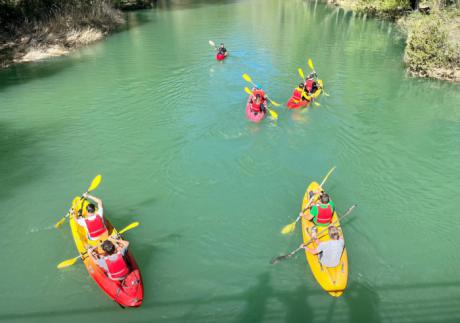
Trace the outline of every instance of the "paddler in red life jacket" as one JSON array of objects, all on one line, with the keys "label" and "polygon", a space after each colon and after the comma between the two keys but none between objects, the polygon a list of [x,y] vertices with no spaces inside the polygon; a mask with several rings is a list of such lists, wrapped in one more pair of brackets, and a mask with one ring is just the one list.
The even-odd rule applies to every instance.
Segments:
[{"label": "paddler in red life jacket", "polygon": [[306,219],[313,222],[316,226],[325,227],[331,224],[335,208],[334,203],[330,199],[328,194],[322,192],[320,196],[319,200],[316,204],[311,206],[309,214],[306,214],[302,211],[301,214]]},{"label": "paddler in red life jacket", "polygon": [[316,72],[311,72],[305,81],[305,89],[309,95],[313,94],[317,91],[318,87],[318,83],[316,81],[316,76],[317,78]]},{"label": "paddler in red life jacket", "polygon": [[102,255],[97,254],[96,260],[98,265],[106,271],[109,278],[113,280],[122,280],[128,275],[130,271],[128,266],[124,258],[124,254],[125,255],[130,242],[120,239],[116,240],[110,237],[105,241],[101,245],[103,251]]},{"label": "paddler in red life jacket", "polygon": [[253,89],[253,93],[251,96],[250,102],[251,106],[251,110],[255,112],[256,113],[264,112],[266,111],[267,97],[264,91],[257,87]]},{"label": "paddler in red life jacket", "polygon": [[103,213],[103,205],[101,199],[95,197],[85,193],[83,196],[85,199],[94,201],[98,206],[96,213],[96,208],[93,203],[89,203],[86,208],[87,214],[84,218],[81,216],[75,219],[79,225],[83,226],[86,230],[88,239],[94,241],[106,239],[108,232],[104,222]]}]

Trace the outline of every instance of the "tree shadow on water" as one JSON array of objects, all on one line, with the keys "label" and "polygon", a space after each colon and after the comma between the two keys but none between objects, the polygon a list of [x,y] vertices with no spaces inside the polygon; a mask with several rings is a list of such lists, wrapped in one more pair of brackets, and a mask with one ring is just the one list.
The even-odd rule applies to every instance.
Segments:
[{"label": "tree shadow on water", "polygon": [[0,124],[0,181],[2,184],[0,187],[0,197],[14,194],[12,191],[16,188],[30,182],[35,178],[43,175],[41,163],[36,160],[42,158],[40,151],[36,146],[40,138],[31,130],[16,130],[4,124]]}]

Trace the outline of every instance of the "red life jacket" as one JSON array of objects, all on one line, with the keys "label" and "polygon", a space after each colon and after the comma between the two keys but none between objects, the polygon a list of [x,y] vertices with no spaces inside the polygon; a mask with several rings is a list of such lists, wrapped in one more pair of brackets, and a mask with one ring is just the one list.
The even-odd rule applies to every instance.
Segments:
[{"label": "red life jacket", "polygon": [[[261,112],[261,107],[265,102],[266,101],[264,97],[265,95],[264,91],[259,89],[255,89],[257,90],[253,90],[252,102],[251,107],[253,111],[257,112]],[[258,104],[254,101],[256,101],[256,96],[259,95],[260,95],[260,103]]]},{"label": "red life jacket", "polygon": [[312,79],[307,79],[305,85],[307,90],[311,93],[313,88],[313,85],[315,81]]},{"label": "red life jacket", "polygon": [[105,257],[104,259],[108,269],[108,273],[109,277],[110,278],[114,280],[120,280],[122,279],[129,273],[129,269],[121,253],[116,253],[117,256],[115,260],[110,260],[109,257]]},{"label": "red life jacket", "polygon": [[333,215],[333,211],[330,204],[328,204],[326,208],[324,208],[320,207],[320,204],[317,205],[318,213],[316,219],[316,221],[317,223],[326,224],[330,223],[332,219]]},{"label": "red life jacket", "polygon": [[96,214],[94,218],[94,219],[91,220],[87,218],[84,219],[85,221],[88,234],[91,239],[95,239],[101,235],[107,232],[104,222],[101,216],[100,216]]}]

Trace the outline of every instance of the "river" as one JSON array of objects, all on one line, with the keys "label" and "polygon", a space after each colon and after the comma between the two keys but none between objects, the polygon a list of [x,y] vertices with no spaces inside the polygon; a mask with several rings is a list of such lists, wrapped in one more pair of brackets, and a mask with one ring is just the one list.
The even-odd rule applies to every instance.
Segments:
[{"label": "river", "polygon": [[[459,322],[460,315],[459,243],[457,213],[460,191],[460,85],[406,77],[402,60],[405,41],[392,23],[368,18],[318,3],[295,0],[214,1],[172,2],[167,6],[127,14],[129,28],[67,57],[13,67],[0,71],[0,190],[2,285],[0,292],[0,321],[9,322],[260,322]],[[73,197],[82,193],[99,172],[104,179],[94,194],[103,198],[107,216],[118,229],[136,220],[142,225],[126,233],[144,278],[145,300],[141,309],[121,309],[100,291],[80,262],[60,272],[55,265],[77,253],[67,224],[57,231],[53,226],[66,212]],[[279,230],[296,218],[308,182],[321,179],[334,164],[337,168],[325,186],[340,212],[355,203],[359,205],[343,224],[350,264],[349,288],[338,300],[323,292],[312,276],[303,254],[273,266],[268,263],[273,257],[295,249],[301,241],[300,230],[284,237]],[[252,124],[245,117],[244,73],[248,73],[275,101],[286,102],[299,80],[297,67],[309,71],[306,60],[311,57],[329,95],[317,100],[322,106],[298,112],[276,107],[280,120]],[[224,41],[231,54],[223,63],[216,62],[207,40]]]}]

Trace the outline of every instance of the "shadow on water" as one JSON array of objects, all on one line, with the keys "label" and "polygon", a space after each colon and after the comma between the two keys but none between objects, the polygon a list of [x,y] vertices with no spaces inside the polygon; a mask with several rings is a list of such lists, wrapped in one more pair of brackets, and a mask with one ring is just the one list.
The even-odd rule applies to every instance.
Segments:
[{"label": "shadow on water", "polygon": [[[343,298],[348,309],[348,313],[343,311],[334,312],[335,307],[339,304],[339,300],[332,297],[330,303],[316,306],[315,310],[308,302],[308,297],[325,295],[323,291],[317,288],[310,290],[301,285],[290,291],[274,290],[270,283],[270,277],[268,273],[263,273],[257,277],[256,284],[241,293],[204,298],[182,299],[167,301],[154,301],[149,296],[141,307],[145,309],[154,308],[158,311],[162,308],[181,306],[192,306],[192,311],[188,313],[186,317],[181,316],[178,320],[186,318],[188,322],[215,322],[217,317],[199,313],[197,309],[203,305],[211,305],[216,308],[224,306],[228,303],[241,302],[245,307],[235,321],[240,322],[260,322],[267,321],[275,315],[280,317],[279,308],[276,313],[268,306],[269,302],[278,301],[283,304],[286,309],[284,322],[309,322],[313,321],[326,322],[331,320],[341,322],[366,322],[370,323],[382,321],[381,314],[385,312],[385,321],[397,321],[408,315],[404,309],[410,309],[410,316],[413,321],[428,322],[457,322],[460,318],[459,307],[460,300],[452,300],[446,303],[446,299],[437,297],[445,288],[455,289],[456,293],[460,291],[460,281],[405,285],[387,285],[371,287],[364,283],[353,282],[348,288]],[[73,315],[79,315],[115,313],[118,308],[114,303],[111,307],[81,308],[24,313],[0,314],[0,321],[18,320],[55,318]],[[376,291],[393,292],[405,292],[413,296],[399,302],[396,307],[393,303],[383,304]],[[134,251],[137,257],[144,259],[157,252],[157,246],[137,246]],[[421,301],[416,299],[415,295],[430,295]],[[440,311],[450,313],[450,317],[443,317]],[[320,313],[324,306],[328,307],[325,312]]]},{"label": "shadow on water", "polygon": [[38,134],[34,129],[30,130],[22,129],[13,129],[3,123],[0,126],[0,181],[2,184],[0,187],[0,197],[6,196],[12,194],[13,189],[34,180],[35,178],[43,175],[41,164],[38,160],[42,158],[38,150],[34,148],[41,139],[43,133]]},{"label": "shadow on water", "polygon": [[369,286],[364,283],[353,282],[349,287],[344,297],[349,309],[349,322],[380,322],[379,314],[379,297],[377,293]]},{"label": "shadow on water", "polygon": [[238,0],[178,0],[174,1],[166,0],[157,0],[156,3],[155,8],[166,9],[170,10],[171,9],[193,9],[211,5],[222,5],[235,3],[240,1]]},{"label": "shadow on water", "polygon": [[310,322],[313,320],[313,309],[309,304],[307,298],[311,292],[307,289],[305,285],[299,285],[293,292],[284,294],[282,297],[278,297],[279,301],[285,305],[286,309],[285,323]]},{"label": "shadow on water", "polygon": [[270,284],[270,276],[268,272],[266,272],[258,276],[257,283],[255,286],[249,288],[246,292],[241,295],[241,298],[246,304],[245,310],[241,314],[237,320],[237,321],[241,323],[252,322],[263,322],[266,310],[267,304],[270,298],[274,296],[274,291]]}]

